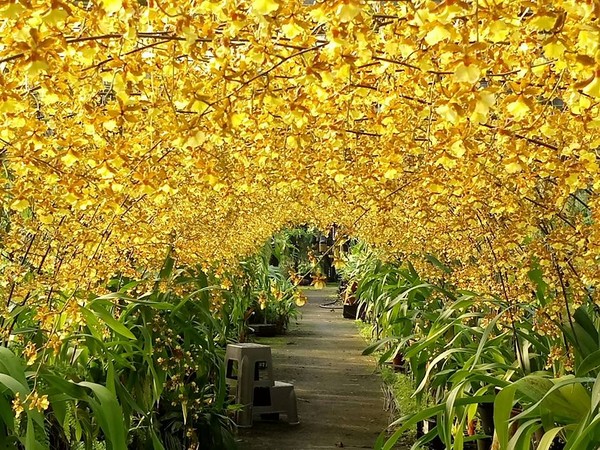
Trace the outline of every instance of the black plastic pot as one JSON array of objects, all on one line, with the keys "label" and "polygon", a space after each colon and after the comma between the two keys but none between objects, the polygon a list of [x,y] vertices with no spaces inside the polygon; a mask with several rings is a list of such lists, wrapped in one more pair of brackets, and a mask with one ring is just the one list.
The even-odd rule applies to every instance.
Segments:
[{"label": "black plastic pot", "polygon": [[353,319],[353,320],[357,318],[358,306],[357,302],[354,304],[349,305],[347,304],[343,305],[343,317],[349,319]]},{"label": "black plastic pot", "polygon": [[[425,435],[429,431],[437,425],[437,418],[430,418],[423,421],[417,422],[417,428],[416,437],[419,438]],[[445,450],[446,448],[438,435],[433,440],[426,444],[427,448],[431,450]]]},{"label": "black plastic pot", "polygon": [[365,320],[365,307],[359,310],[359,306],[358,302],[353,304],[343,304],[343,317],[348,319],[357,320],[355,319]]},{"label": "black plastic pot", "polygon": [[[481,426],[483,433],[489,436],[493,436],[494,432],[494,428],[493,415],[494,412],[493,403],[483,403],[478,405],[477,409],[479,417],[481,422]],[[493,442],[493,437],[478,439],[477,442],[477,450],[490,450]]]},{"label": "black plastic pot", "polygon": [[266,323],[268,324],[252,324],[251,327],[254,330],[254,334],[259,337],[272,337],[278,335],[278,327],[276,324],[272,324]]}]

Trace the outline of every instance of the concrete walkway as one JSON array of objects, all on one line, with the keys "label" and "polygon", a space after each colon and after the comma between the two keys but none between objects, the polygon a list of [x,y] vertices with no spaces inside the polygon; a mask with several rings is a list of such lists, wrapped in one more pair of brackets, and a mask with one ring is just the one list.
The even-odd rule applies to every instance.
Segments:
[{"label": "concrete walkway", "polygon": [[360,355],[366,345],[352,320],[343,319],[341,310],[322,309],[319,304],[335,299],[336,289],[329,287],[322,290],[307,289],[308,302],[301,310],[303,316],[291,324],[288,334],[277,338],[258,338],[257,342],[272,346],[274,373],[275,379],[293,383],[296,391],[301,425],[289,426],[284,419],[279,422],[268,422],[256,421],[251,429],[239,430],[240,450],[292,450],[345,448],[350,449],[372,448],[377,436],[387,425],[388,414],[384,411],[380,377],[375,372],[376,365],[374,359]]}]

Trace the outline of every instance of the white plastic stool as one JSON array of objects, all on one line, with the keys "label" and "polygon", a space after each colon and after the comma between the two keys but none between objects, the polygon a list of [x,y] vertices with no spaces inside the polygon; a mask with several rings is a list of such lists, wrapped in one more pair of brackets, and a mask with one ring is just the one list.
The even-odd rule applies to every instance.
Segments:
[{"label": "white plastic stool", "polygon": [[235,401],[243,406],[236,416],[236,426],[241,427],[252,427],[253,415],[286,413],[289,424],[298,424],[297,403],[294,388],[292,384],[273,380],[271,350],[269,346],[251,343],[240,343],[227,345],[225,361],[226,367],[226,380],[228,385],[235,389]]},{"label": "white plastic stool", "polygon": [[[271,348],[269,346],[252,343],[227,344],[225,360],[228,379],[246,380],[248,379],[253,381],[253,386],[272,386],[274,381],[273,378]],[[235,368],[237,362],[237,370]]]},{"label": "white plastic stool", "polygon": [[226,367],[226,380],[229,385],[235,388],[235,394],[236,402],[241,404],[243,407],[237,414],[236,420],[238,427],[250,427],[252,424],[254,389],[257,387],[269,388],[274,385],[272,370],[271,347],[252,343],[239,343],[227,345],[225,361]]},{"label": "white plastic stool", "polygon": [[[297,409],[297,401],[293,385],[285,382],[275,381],[275,385],[268,388],[255,388],[253,411],[253,415],[274,414],[285,413],[289,424],[294,425],[299,424]],[[269,393],[268,397],[261,395],[257,390],[269,389]]]}]

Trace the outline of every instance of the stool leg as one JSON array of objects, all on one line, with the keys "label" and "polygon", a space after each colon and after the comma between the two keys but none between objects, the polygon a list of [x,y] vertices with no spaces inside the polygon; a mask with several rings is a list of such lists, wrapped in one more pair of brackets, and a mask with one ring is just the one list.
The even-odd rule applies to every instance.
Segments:
[{"label": "stool leg", "polygon": [[252,404],[246,404],[241,411],[237,412],[237,418],[236,425],[241,428],[247,428],[252,427],[253,421],[252,414],[253,416],[252,409]]},{"label": "stool leg", "polygon": [[294,389],[291,389],[288,399],[287,409],[287,413],[288,423],[292,425],[299,424],[297,409],[297,402],[296,395]]},{"label": "stool leg", "polygon": [[240,368],[238,383],[238,397],[237,401],[243,406],[242,410],[237,413],[237,427],[251,427],[253,423],[252,414],[253,416],[253,408],[254,384],[253,373],[250,369],[247,358],[243,358]]}]

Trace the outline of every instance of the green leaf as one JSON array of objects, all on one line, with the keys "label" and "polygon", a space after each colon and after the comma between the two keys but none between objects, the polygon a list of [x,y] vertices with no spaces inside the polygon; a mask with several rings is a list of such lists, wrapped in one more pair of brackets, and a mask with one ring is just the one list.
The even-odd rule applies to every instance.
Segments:
[{"label": "green leaf", "polygon": [[165,450],[165,449],[153,428],[150,428],[150,433],[154,450]]},{"label": "green leaf", "polygon": [[[415,441],[410,450],[421,450],[429,448],[426,444],[432,441],[439,436],[437,426],[435,426],[425,434]],[[376,448],[381,448],[380,446]]]},{"label": "green leaf", "polygon": [[374,444],[373,449],[376,450],[382,450],[386,442],[386,438],[387,434],[386,435],[386,430],[383,430],[378,436]]},{"label": "green leaf", "polygon": [[418,422],[435,415],[444,409],[444,405],[436,405],[423,410],[415,415],[403,417],[392,423],[390,427],[394,426],[400,423],[403,423],[381,447],[382,450],[391,450],[395,444],[405,431]]},{"label": "green leaf", "polygon": [[406,352],[405,357],[409,358],[421,352],[426,348],[436,342],[438,338],[444,334],[449,328],[472,317],[479,317],[479,314],[475,313],[469,313],[461,316],[451,322],[446,323],[442,325],[443,322],[442,315],[438,316],[440,317],[439,321],[434,324],[426,338],[420,341],[413,346]]},{"label": "green leaf", "polygon": [[581,327],[585,332],[598,347],[599,341],[599,336],[598,331],[592,320],[589,315],[588,312],[584,306],[577,309],[573,315],[573,318]]},{"label": "green leaf", "polygon": [[582,326],[581,322],[574,322],[575,338],[572,342],[579,347],[576,348],[584,355],[590,354],[600,349],[599,348],[597,338],[597,334],[590,333],[586,326],[588,326],[585,322]]},{"label": "green leaf", "polygon": [[591,404],[591,412],[594,413],[600,403],[600,373],[597,377],[592,389]]},{"label": "green leaf", "polygon": [[[136,339],[135,335],[123,324],[114,318],[112,314],[107,310],[103,308],[100,304],[93,302],[89,303],[89,309],[99,318],[110,328],[117,333],[127,338],[132,340]],[[82,307],[80,308],[83,310],[86,308]]]},{"label": "green leaf", "polygon": [[456,434],[454,440],[453,450],[463,450],[464,446],[464,434],[462,430],[466,429],[465,428],[466,416],[463,416],[458,428],[459,431]]},{"label": "green leaf", "polygon": [[[439,404],[425,409],[413,415],[402,417],[390,424],[390,428],[400,424],[402,424],[381,447],[375,447],[381,450],[391,450],[403,433],[413,425],[420,421],[433,416],[445,410],[445,404]],[[455,403],[456,406],[463,406],[471,404],[487,403],[491,403],[495,400],[493,395],[484,395],[457,399]]]},{"label": "green leaf", "polygon": [[531,437],[537,430],[541,428],[541,424],[537,418],[536,419],[532,419],[522,424],[520,424],[516,431],[509,441],[507,450],[529,450],[531,446]]},{"label": "green leaf", "polygon": [[382,348],[388,343],[394,340],[394,338],[392,337],[388,337],[381,340],[379,340],[374,342],[368,346],[363,350],[362,355],[370,355],[376,351]]},{"label": "green leaf", "polygon": [[84,381],[77,384],[81,386],[91,389],[100,403],[96,402],[90,399],[89,403],[100,426],[105,434],[108,444],[108,450],[122,450],[127,448],[126,439],[127,433],[124,425],[123,412],[115,396],[104,386],[94,383]]},{"label": "green leaf", "polygon": [[586,356],[576,369],[576,376],[584,376],[597,369],[600,365],[600,349]]},{"label": "green leaf", "polygon": [[545,306],[547,302],[546,295],[547,285],[543,278],[543,271],[539,267],[538,263],[535,263],[535,267],[528,272],[529,279],[536,285],[536,296],[540,302],[541,306]]},{"label": "green leaf", "polygon": [[4,374],[0,374],[0,383],[10,390],[14,394],[19,393],[22,400],[26,398],[25,397],[29,394],[30,390],[27,383],[23,384],[20,381],[9,375]]},{"label": "green leaf", "polygon": [[26,386],[28,384],[26,378],[25,373],[22,362],[12,351],[5,347],[0,347],[0,371],[4,372],[17,380],[22,384]]},{"label": "green leaf", "polygon": [[[570,376],[566,376],[553,381],[553,385],[538,402],[515,417],[516,420],[540,415],[538,408],[543,407],[549,409],[552,413],[555,421],[567,423],[576,423],[589,412],[590,404],[590,398],[585,389],[581,384],[595,381],[594,379],[586,378],[574,378]],[[574,388],[571,389],[563,389],[570,386]],[[518,383],[523,384],[521,379]],[[521,391],[522,386],[518,387]]]},{"label": "green leaf", "polygon": [[585,388],[581,382],[577,382],[575,383],[569,383],[559,388],[558,391],[561,397],[561,401],[566,400],[568,407],[572,407],[576,411],[581,414],[580,417],[590,409],[591,401],[589,390]]},{"label": "green leaf", "polygon": [[386,304],[385,310],[390,310],[400,303],[406,301],[408,297],[413,291],[423,289],[429,289],[437,287],[429,283],[424,283],[419,285],[413,286],[406,290],[401,293],[397,298],[392,301],[387,305]]},{"label": "green leaf", "polygon": [[64,378],[60,376],[48,373],[43,373],[42,377],[44,381],[48,384],[49,389],[49,393],[62,393],[66,394],[72,398],[81,400],[86,398],[87,396],[86,390],[71,381]]},{"label": "green leaf", "polygon": [[440,354],[434,359],[430,362],[426,370],[425,374],[418,387],[416,388],[415,393],[421,392],[425,387],[430,375],[431,371],[435,369],[438,363],[443,360],[448,358],[451,355],[455,353],[463,353],[467,351],[466,349],[462,348],[453,348],[445,351]]},{"label": "green leaf", "polygon": [[122,300],[128,302],[135,302],[138,300],[137,299],[126,294],[122,292],[112,292],[114,293],[105,294],[101,296],[95,297],[94,300]]},{"label": "green leaf", "polygon": [[516,384],[513,384],[502,389],[497,395],[494,404],[494,425],[498,438],[500,448],[505,449],[507,448],[509,439],[509,424],[514,403],[514,398],[517,388]]},{"label": "green leaf", "polygon": [[86,308],[81,306],[80,311],[85,320],[85,323],[90,332],[96,340],[102,340],[102,335],[99,330],[102,327],[96,316],[92,311]]},{"label": "green leaf", "polygon": [[[27,414],[27,425],[25,439],[25,450],[49,450],[49,446],[41,444],[36,438],[36,432],[35,424],[37,423],[40,429],[44,433],[45,441],[47,441],[47,436],[45,431],[43,418],[42,414],[37,411],[29,411]],[[37,412],[37,418],[35,417]],[[42,418],[40,421],[40,415]]]},{"label": "green leaf", "polygon": [[110,360],[108,360],[107,365],[106,386],[109,391],[114,395],[116,396],[115,381],[115,371],[113,362]]},{"label": "green leaf", "polygon": [[558,434],[565,427],[555,427],[546,432],[542,437],[538,446],[536,450],[549,450],[555,438]]},{"label": "green leaf", "polygon": [[523,378],[515,382],[520,394],[522,394],[531,400],[535,402],[542,400],[549,390],[553,388],[554,384],[550,379],[539,376],[532,375]]},{"label": "green leaf", "polygon": [[164,280],[168,279],[171,275],[174,265],[175,261],[173,257],[171,256],[172,250],[170,247],[167,256],[159,274],[159,278],[163,280]]},{"label": "green leaf", "polygon": [[182,309],[187,302],[192,299],[198,294],[206,292],[212,290],[218,290],[222,289],[218,286],[207,286],[196,290],[193,292],[187,295],[172,309],[172,313],[175,313]]},{"label": "green leaf", "polygon": [[[456,403],[460,399],[465,387],[466,382],[464,381],[454,386],[447,396],[445,404],[445,416],[442,421],[438,421],[438,426],[443,425],[443,439],[448,447],[452,447],[452,430],[455,423],[455,418],[461,420],[461,425],[458,430],[464,430],[464,426],[466,418],[467,409],[461,408],[455,408]],[[462,448],[463,442],[458,436],[459,433],[462,437],[462,431],[454,436],[455,442],[455,450]],[[458,411],[463,410],[462,414]]]},{"label": "green leaf", "polygon": [[40,444],[36,441],[35,434],[35,430],[33,420],[29,415],[27,418],[27,427],[26,431],[25,450],[34,450],[39,448]]},{"label": "green leaf", "polygon": [[[7,427],[9,434],[11,434],[14,426],[14,414],[8,399],[4,396],[0,394],[0,423]],[[2,442],[1,438],[5,437],[2,433],[4,427],[0,424],[0,442]]]},{"label": "green leaf", "polygon": [[490,335],[494,329],[498,321],[501,317],[508,309],[504,309],[504,310],[497,314],[489,323],[486,327],[480,340],[477,351],[473,360],[471,370],[473,369],[476,364],[477,364]]},{"label": "green leaf", "polygon": [[[9,375],[4,374],[0,374],[0,385],[4,386],[8,389],[14,394],[19,393],[21,400],[23,400],[28,396],[31,391],[27,383],[23,384],[18,380],[14,378]],[[43,430],[44,426],[44,415],[35,409],[32,410],[27,410],[27,417],[33,419]]]},{"label": "green leaf", "polygon": [[425,258],[426,260],[436,267],[441,270],[445,273],[448,274],[452,273],[452,269],[440,261],[434,256],[430,254],[428,254]]},{"label": "green leaf", "polygon": [[[600,427],[600,417],[598,414],[591,422],[589,425],[577,430],[571,435],[565,450],[574,450],[591,448],[589,444],[590,444],[590,440],[589,436],[593,433],[597,433]],[[594,448],[598,448],[599,441],[594,442]]]}]

